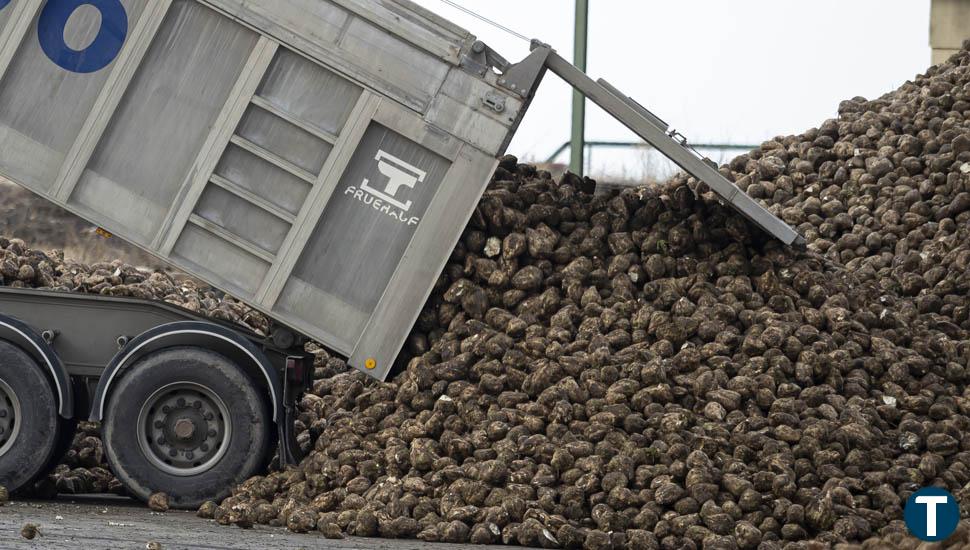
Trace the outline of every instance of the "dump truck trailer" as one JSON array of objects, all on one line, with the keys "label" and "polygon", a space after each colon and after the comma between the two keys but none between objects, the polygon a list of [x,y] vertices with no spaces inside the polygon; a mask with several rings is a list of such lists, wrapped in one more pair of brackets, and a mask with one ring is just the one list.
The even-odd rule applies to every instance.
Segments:
[{"label": "dump truck trailer", "polygon": [[547,70],[554,72],[713,190],[730,206],[787,246],[802,243],[799,235],[728,181],[665,122],[603,80],[594,81],[538,40],[526,58],[513,64],[460,27],[406,0],[0,0],[0,175],[28,189],[251,306],[272,320],[268,334],[256,333],[166,304],[128,298],[0,288],[0,483],[17,490],[52,468],[69,445],[79,417],[102,422],[105,452],[113,471],[132,494],[145,500],[154,491],[168,492],[175,506],[192,507],[227,494],[230,487],[265,467],[274,447],[285,464],[301,458],[292,430],[296,402],[312,381],[312,361],[302,347],[315,340],[374,378],[385,378]]}]

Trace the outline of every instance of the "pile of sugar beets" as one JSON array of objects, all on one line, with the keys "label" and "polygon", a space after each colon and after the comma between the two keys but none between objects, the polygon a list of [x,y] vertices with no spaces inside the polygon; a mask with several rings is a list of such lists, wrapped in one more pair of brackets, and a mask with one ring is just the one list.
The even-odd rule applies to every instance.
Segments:
[{"label": "pile of sugar beets", "polygon": [[[723,206],[705,186],[682,175],[662,186],[594,196],[593,183],[569,174],[557,183],[548,174],[505,156],[417,322],[407,348],[412,357],[399,375],[379,384],[334,359],[321,359],[315,390],[302,400],[301,437],[313,450],[298,467],[247,480],[220,504],[207,504],[200,512],[226,524],[268,523],[335,536],[415,537],[428,541],[517,544],[553,548],[813,548],[883,536],[869,547],[904,545],[903,504],[912,491],[931,484],[946,487],[970,510],[970,206],[970,53],[964,51],[882,98],[845,100],[835,118],[801,135],[778,138],[720,168],[722,173],[801,232],[809,243],[805,252],[785,248]],[[963,530],[953,541],[968,542],[970,533]]]},{"label": "pile of sugar beets", "polygon": [[[917,547],[902,522],[902,508],[909,494],[929,484],[947,488],[970,510],[970,182],[970,52],[965,50],[876,101],[856,98],[841,103],[838,117],[800,135],[778,138],[720,168],[723,174],[803,233],[808,250],[787,249],[720,204],[706,187],[682,175],[664,185],[595,196],[593,182],[567,174],[561,181],[505,156],[415,326],[401,373],[379,384],[319,350],[315,387],[301,402],[300,439],[311,453],[299,466],[246,481],[221,503],[205,503],[198,513],[224,524],[268,524],[326,534],[417,538],[428,541],[520,544],[547,548],[630,549],[822,548],[847,541],[871,548]],[[962,526],[945,546],[970,544],[970,530]]]}]

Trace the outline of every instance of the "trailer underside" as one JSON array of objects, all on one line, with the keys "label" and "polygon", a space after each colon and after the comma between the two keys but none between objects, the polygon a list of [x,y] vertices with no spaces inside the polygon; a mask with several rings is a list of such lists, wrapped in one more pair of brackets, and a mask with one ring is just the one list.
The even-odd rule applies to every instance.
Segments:
[{"label": "trailer underside", "polygon": [[[225,469],[224,458],[232,462],[246,456],[258,456],[257,464],[248,466],[250,475],[263,467],[273,448],[279,448],[281,461],[290,464],[301,457],[292,429],[296,400],[310,385],[313,366],[302,351],[302,337],[263,336],[231,324],[207,318],[170,304],[133,298],[4,287],[0,289],[0,345],[9,357],[4,368],[12,368],[26,380],[41,372],[34,386],[0,387],[6,422],[0,429],[0,445],[39,447],[48,457],[36,472],[13,480],[13,490],[54,466],[69,445],[79,418],[105,422],[106,429],[113,429],[114,439],[145,446],[141,455],[150,459],[147,464],[188,483],[199,474],[212,476]],[[54,420],[56,436],[37,439],[49,431],[42,426],[31,429],[30,407],[42,408],[32,416]],[[150,490],[173,490],[148,483],[131,480],[130,484]],[[229,448],[241,438],[251,447],[239,453]],[[203,490],[198,497],[187,497],[186,506],[212,496]],[[111,442],[105,434],[107,453],[112,455]],[[34,399],[35,391],[51,399]],[[288,349],[276,344],[281,341],[292,345]],[[138,488],[129,486],[130,491],[138,495]]]}]

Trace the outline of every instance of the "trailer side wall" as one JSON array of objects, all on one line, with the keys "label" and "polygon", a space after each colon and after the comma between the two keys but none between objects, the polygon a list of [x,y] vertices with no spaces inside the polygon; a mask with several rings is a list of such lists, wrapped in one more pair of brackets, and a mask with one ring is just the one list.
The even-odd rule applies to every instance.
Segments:
[{"label": "trailer side wall", "polygon": [[[0,9],[0,175],[22,185],[226,291],[272,317],[350,357],[352,364],[384,378],[468,219],[523,108],[522,99],[496,85],[496,74],[471,74],[460,66],[475,37],[403,0],[206,0],[122,0],[98,4],[13,0]],[[494,109],[498,97],[505,109]]]}]

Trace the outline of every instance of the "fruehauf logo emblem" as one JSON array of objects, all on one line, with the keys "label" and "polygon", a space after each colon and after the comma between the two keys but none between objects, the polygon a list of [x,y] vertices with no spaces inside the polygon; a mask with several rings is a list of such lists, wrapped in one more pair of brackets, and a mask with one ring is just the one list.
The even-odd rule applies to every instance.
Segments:
[{"label": "fruehauf logo emblem", "polygon": [[927,487],[915,492],[907,499],[904,511],[904,520],[910,532],[918,538],[924,541],[941,541],[946,539],[955,531],[960,517],[959,506],[955,498],[950,493],[943,489],[935,487]]},{"label": "fruehauf logo emblem", "polygon": [[378,171],[388,179],[381,190],[374,187],[368,179],[364,178],[360,186],[349,186],[345,189],[344,193],[384,214],[410,226],[415,225],[420,221],[419,217],[407,215],[413,204],[411,200],[406,199],[404,190],[414,189],[417,184],[425,181],[426,172],[382,150],[378,150],[376,157]]}]

